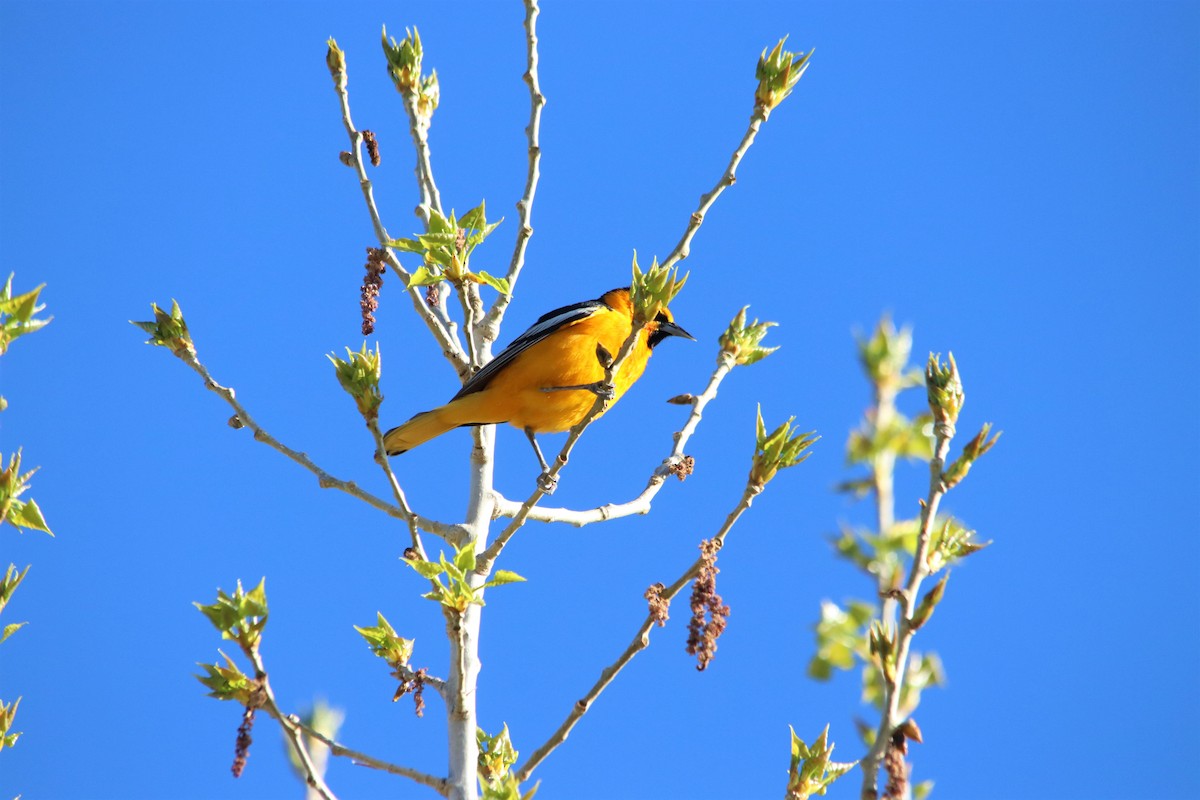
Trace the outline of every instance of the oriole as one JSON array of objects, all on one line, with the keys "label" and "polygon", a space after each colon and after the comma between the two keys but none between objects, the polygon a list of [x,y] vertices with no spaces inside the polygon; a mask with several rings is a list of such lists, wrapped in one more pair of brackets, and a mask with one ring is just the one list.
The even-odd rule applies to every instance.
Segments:
[{"label": "oriole", "polygon": [[465,383],[460,391],[445,405],[419,414],[383,436],[387,454],[398,455],[456,427],[508,422],[527,433],[544,472],[547,468],[534,434],[566,431],[583,420],[598,395],[617,401],[642,374],[654,347],[670,335],[695,339],[675,322],[666,308],[640,330],[634,346],[609,385],[605,383],[604,360],[614,358],[632,330],[634,310],[628,287],[605,292],[600,298],[566,306],[545,314]]}]

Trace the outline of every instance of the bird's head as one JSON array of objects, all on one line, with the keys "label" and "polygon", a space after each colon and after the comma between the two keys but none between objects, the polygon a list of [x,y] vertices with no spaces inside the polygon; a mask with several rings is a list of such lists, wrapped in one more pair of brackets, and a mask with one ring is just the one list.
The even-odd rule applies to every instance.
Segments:
[{"label": "bird's head", "polygon": [[[669,309],[663,307],[654,319],[647,323],[648,336],[647,345],[652,348],[670,336],[678,336],[695,341],[695,337],[674,322],[673,316]],[[623,287],[606,292],[600,300],[610,307],[628,313],[632,320],[634,311],[629,288]]]}]

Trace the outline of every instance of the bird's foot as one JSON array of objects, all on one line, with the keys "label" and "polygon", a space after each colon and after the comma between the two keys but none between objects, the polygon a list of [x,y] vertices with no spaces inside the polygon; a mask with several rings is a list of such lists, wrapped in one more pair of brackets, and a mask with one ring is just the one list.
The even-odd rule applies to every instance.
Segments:
[{"label": "bird's foot", "polygon": [[548,472],[542,472],[537,479],[537,486],[544,494],[549,495],[553,494],[557,486],[558,481],[557,476],[552,475]]},{"label": "bird's foot", "polygon": [[548,392],[572,390],[579,390],[588,391],[594,394],[598,397],[607,401],[612,401],[615,397],[615,388],[613,384],[603,381],[597,381],[588,384],[554,387],[546,387],[541,390],[544,392]]}]

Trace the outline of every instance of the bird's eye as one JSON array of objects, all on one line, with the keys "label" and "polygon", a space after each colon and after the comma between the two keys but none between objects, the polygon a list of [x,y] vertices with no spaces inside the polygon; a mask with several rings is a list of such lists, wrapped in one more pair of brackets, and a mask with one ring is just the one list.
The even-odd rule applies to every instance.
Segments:
[{"label": "bird's eye", "polygon": [[669,318],[662,311],[656,315],[655,322],[665,323],[670,322]]}]

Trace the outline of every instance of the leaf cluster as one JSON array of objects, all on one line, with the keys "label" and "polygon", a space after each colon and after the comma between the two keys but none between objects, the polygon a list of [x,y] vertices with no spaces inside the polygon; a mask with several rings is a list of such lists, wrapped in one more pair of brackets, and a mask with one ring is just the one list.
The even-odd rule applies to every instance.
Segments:
[{"label": "leaf cluster", "polygon": [[410,277],[408,287],[430,285],[446,280],[458,288],[467,282],[489,285],[502,294],[509,295],[510,287],[507,279],[496,277],[484,271],[470,271],[469,262],[473,250],[487,238],[504,219],[491,223],[486,221],[485,202],[481,203],[458,219],[452,211],[448,219],[435,210],[431,210],[428,230],[411,238],[402,238],[389,241],[387,246],[422,256],[424,263]]},{"label": "leaf cluster", "polygon": [[440,552],[438,561],[427,561],[406,557],[405,562],[423,577],[435,584],[432,590],[422,595],[426,599],[436,601],[460,614],[464,613],[471,604],[484,606],[483,592],[486,588],[527,580],[514,572],[502,569],[493,572],[491,580],[476,586],[472,585],[469,578],[476,568],[476,555],[473,542],[469,542],[456,549],[453,560],[448,560],[444,552]]},{"label": "leaf cluster", "polygon": [[13,747],[22,733],[12,730],[15,716],[22,698],[19,697],[11,703],[6,705],[3,701],[0,701],[0,750]]},{"label": "leaf cluster", "polygon": [[400,637],[381,612],[377,612],[377,622],[375,626],[363,627],[355,626],[355,630],[363,637],[374,655],[382,659],[394,669],[408,666],[414,650],[415,640]]},{"label": "leaf cluster", "polygon": [[907,367],[912,347],[912,332],[909,326],[897,329],[889,316],[885,315],[868,338],[859,336],[857,344],[859,360],[872,385],[881,390],[893,393],[922,384],[923,376],[919,370]]},{"label": "leaf cluster", "polygon": [[334,366],[337,379],[342,388],[352,396],[360,413],[369,423],[377,419],[379,408],[383,400],[380,384],[382,367],[381,360],[381,349],[377,343],[375,350],[369,350],[365,342],[359,352],[355,352],[346,347],[347,358],[343,359],[331,353],[327,356]]},{"label": "leaf cluster", "polygon": [[54,318],[37,319],[34,315],[46,309],[44,304],[38,305],[39,294],[46,284],[40,285],[28,292],[14,297],[12,287],[14,275],[11,272],[0,294],[0,355],[6,353],[10,344],[19,337],[40,330]]},{"label": "leaf cluster", "polygon": [[759,406],[757,412],[755,450],[749,477],[749,485],[761,488],[773,478],[779,470],[797,465],[809,457],[809,448],[820,438],[815,435],[815,431],[800,432],[791,426],[795,418],[791,417],[771,432],[767,433]]},{"label": "leaf cluster", "polygon": [[413,102],[418,118],[427,126],[440,101],[440,90],[436,69],[428,75],[422,75],[423,47],[416,26],[410,31],[405,29],[405,37],[397,43],[395,37],[388,37],[385,25],[382,34],[382,44],[386,59],[388,72],[399,93]]},{"label": "leaf cluster", "polygon": [[947,363],[941,364],[940,355],[930,353],[925,372],[925,380],[929,405],[935,420],[952,426],[956,423],[965,400],[965,395],[960,375],[953,354],[949,352]]},{"label": "leaf cluster", "polygon": [[235,641],[248,653],[258,648],[268,617],[268,607],[265,592],[265,578],[254,588],[247,593],[238,579],[235,591],[232,595],[218,589],[217,602],[209,605],[193,603],[197,608],[221,634],[222,638]]},{"label": "leaf cluster", "polygon": [[769,53],[765,47],[756,67],[756,77],[758,81],[755,96],[756,105],[768,112],[780,104],[792,91],[807,69],[813,50],[806,53],[794,53],[782,49],[788,37],[784,36]]},{"label": "leaf cluster", "polygon": [[831,784],[855,766],[858,762],[832,762],[831,757],[835,745],[828,743],[828,724],[810,747],[791,729],[791,757],[786,796],[787,800],[805,800],[814,795],[823,795]]},{"label": "leaf cluster", "polygon": [[225,652],[218,650],[225,662],[225,665],[201,663],[197,665],[205,670],[205,674],[194,676],[210,690],[208,696],[221,700],[231,700],[245,706],[250,706],[261,687],[260,682],[244,674],[232,659]]},{"label": "leaf cluster", "polygon": [[[7,466],[0,473],[0,524],[7,522],[21,531],[25,529],[38,530],[53,536],[38,505],[33,499],[23,500],[17,499],[29,489],[28,479],[37,471],[37,467],[24,473],[20,472],[21,462],[21,452],[19,448],[10,458]],[[0,456],[0,465],[4,462]]]},{"label": "leaf cluster", "polygon": [[823,601],[821,605],[821,617],[816,626],[817,649],[808,666],[809,677],[824,681],[830,679],[834,669],[848,670],[854,667],[858,659],[866,659],[866,627],[877,611],[874,605],[861,601],[851,601],[845,609],[830,601]]},{"label": "leaf cluster", "polygon": [[634,320],[642,323],[654,320],[668,307],[685,285],[689,275],[687,272],[680,279],[677,266],[672,268],[659,265],[656,256],[652,261],[650,268],[643,272],[639,265],[636,251],[634,251],[632,265],[631,298],[634,309]]},{"label": "leaf cluster", "polygon": [[752,323],[746,323],[746,313],[749,306],[744,306],[719,338],[719,344],[723,353],[729,354],[737,365],[748,365],[756,363],[777,350],[779,347],[762,347],[761,342],[770,327],[776,326],[776,322],[760,322],[756,317]]}]

